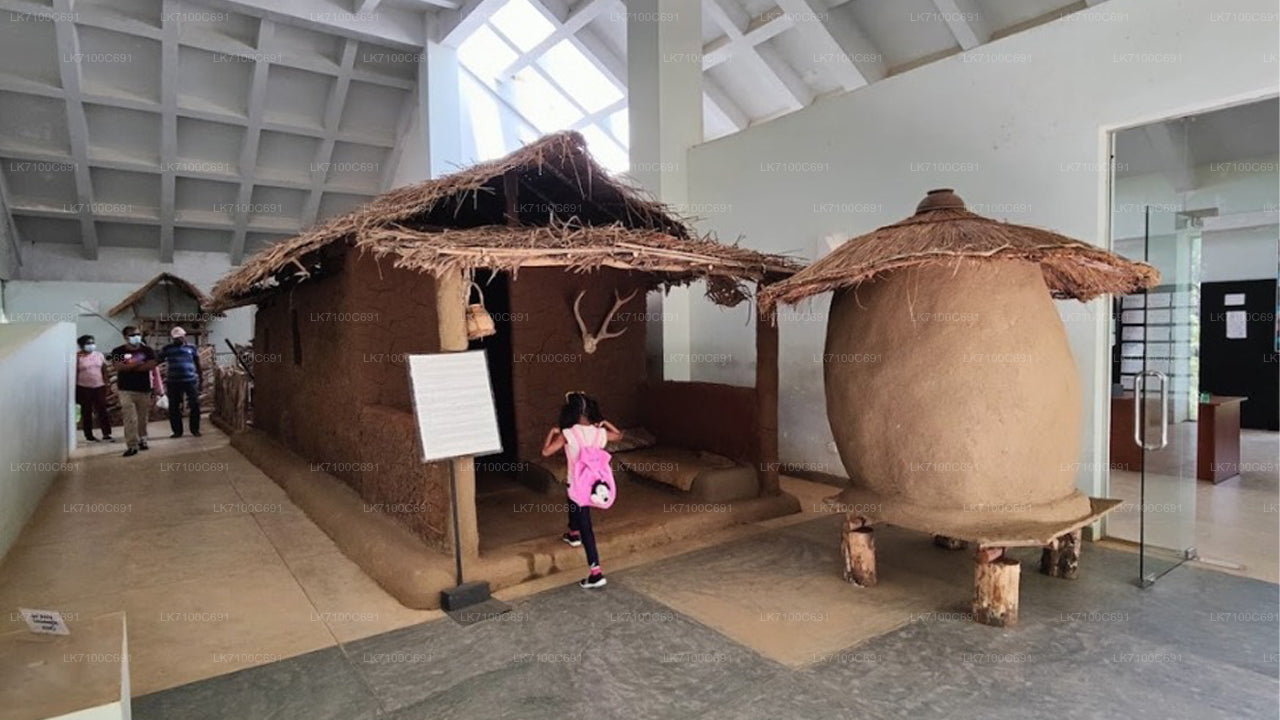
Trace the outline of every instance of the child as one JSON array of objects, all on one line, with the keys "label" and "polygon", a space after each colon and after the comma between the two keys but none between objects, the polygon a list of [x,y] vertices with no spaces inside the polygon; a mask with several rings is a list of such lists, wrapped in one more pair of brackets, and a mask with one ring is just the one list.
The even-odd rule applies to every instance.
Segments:
[{"label": "child", "polygon": [[[604,448],[608,442],[620,440],[623,435],[621,431],[604,419],[595,400],[580,392],[570,392],[565,394],[565,402],[560,412],[558,426],[549,430],[542,449],[542,457],[550,457],[563,448],[567,458],[570,485],[581,445]],[[562,536],[563,541],[574,547],[583,546],[590,566],[589,576],[578,584],[587,589],[603,588],[607,582],[601,570],[591,520],[589,507],[581,507],[569,500],[569,531]]]}]

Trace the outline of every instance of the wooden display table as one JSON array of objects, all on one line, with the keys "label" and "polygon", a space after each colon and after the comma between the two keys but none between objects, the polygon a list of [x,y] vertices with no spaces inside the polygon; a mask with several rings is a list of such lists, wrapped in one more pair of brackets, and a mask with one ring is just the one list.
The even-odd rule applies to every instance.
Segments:
[{"label": "wooden display table", "polygon": [[[1197,427],[1196,477],[1201,480],[1219,483],[1238,474],[1240,455],[1240,409],[1245,397],[1213,395],[1208,401],[1199,403]],[[1139,472],[1143,469],[1143,451],[1133,441],[1133,395],[1127,394],[1111,399],[1111,427],[1110,444],[1111,468]]]}]

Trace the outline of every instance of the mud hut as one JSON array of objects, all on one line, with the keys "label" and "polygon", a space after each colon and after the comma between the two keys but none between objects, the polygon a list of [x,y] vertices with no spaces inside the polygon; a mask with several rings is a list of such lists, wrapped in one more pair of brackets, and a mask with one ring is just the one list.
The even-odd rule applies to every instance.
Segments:
[{"label": "mud hut", "polygon": [[[646,376],[646,292],[705,280],[708,298],[729,308],[750,299],[758,287],[785,278],[798,268],[789,260],[702,238],[668,209],[608,175],[590,156],[579,133],[552,134],[508,156],[441,178],[393,191],[253,257],[214,286],[214,308],[256,305],[253,425],[345,482],[371,507],[398,508],[393,516],[431,546],[449,551],[448,464],[420,462],[405,355],[480,348],[487,352],[504,449],[503,455],[455,465],[461,488],[492,468],[506,480],[555,493],[555,480],[564,476],[563,460],[543,461],[538,451],[568,389],[596,395],[614,423],[629,431],[630,446],[614,452],[619,470],[705,501],[776,495],[776,330],[768,320],[756,323],[762,359],[756,388],[665,381]],[[464,554],[477,554],[481,535],[501,532],[510,519],[478,520],[474,496],[462,489],[460,527]],[[468,337],[466,318],[488,316],[494,327],[488,337]]]},{"label": "mud hut", "polygon": [[[859,580],[859,564],[869,563],[865,527],[880,521],[936,534],[944,545],[977,542],[985,565],[1015,572],[1000,561],[1005,547],[1033,545],[1058,546],[1063,537],[1077,549],[1079,528],[1100,517],[1118,502],[1085,497],[1074,485],[1080,446],[1081,401],[1077,375],[1064,328],[1051,298],[1087,300],[1104,293],[1125,294],[1153,286],[1159,277],[1154,268],[1046,230],[998,222],[970,212],[951,190],[931,191],[912,217],[850,240],[812,266],[763,291],[763,307],[796,302],[822,292],[833,291],[827,329],[824,372],[828,419],[852,486],[836,499],[850,509],[845,546],[850,575]],[[1001,610],[978,615],[1002,620]]]}]

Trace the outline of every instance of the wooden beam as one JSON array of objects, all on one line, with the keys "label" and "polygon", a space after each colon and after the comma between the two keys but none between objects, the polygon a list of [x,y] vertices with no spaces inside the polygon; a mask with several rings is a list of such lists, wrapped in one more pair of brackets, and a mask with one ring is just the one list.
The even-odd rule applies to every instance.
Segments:
[{"label": "wooden beam", "polygon": [[761,495],[776,495],[780,494],[778,434],[779,382],[779,335],[775,310],[763,315],[756,313],[756,377],[755,386],[757,421],[758,472]]},{"label": "wooden beam", "polygon": [[519,214],[519,173],[514,170],[508,170],[503,176],[503,188],[505,204],[505,217],[508,227],[517,227],[521,224]]}]

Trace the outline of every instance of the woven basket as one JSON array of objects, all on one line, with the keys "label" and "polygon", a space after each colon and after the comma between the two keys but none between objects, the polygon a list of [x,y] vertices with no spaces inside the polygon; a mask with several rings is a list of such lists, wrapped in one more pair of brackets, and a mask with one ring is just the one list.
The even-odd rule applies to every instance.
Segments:
[{"label": "woven basket", "polygon": [[469,304],[466,311],[466,327],[468,339],[473,340],[490,336],[496,333],[495,323],[485,307],[483,291],[479,285],[473,281],[472,285],[476,290],[480,299],[479,303]]}]

